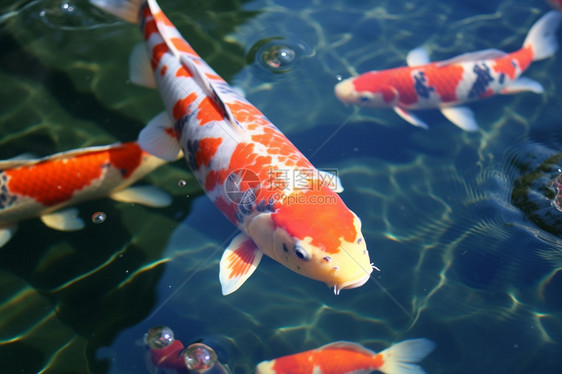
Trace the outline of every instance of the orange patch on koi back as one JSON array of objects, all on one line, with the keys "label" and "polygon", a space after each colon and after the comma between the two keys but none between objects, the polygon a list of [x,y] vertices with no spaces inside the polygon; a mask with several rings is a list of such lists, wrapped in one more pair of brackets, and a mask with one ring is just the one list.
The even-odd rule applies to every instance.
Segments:
[{"label": "orange patch on koi back", "polygon": [[189,105],[193,103],[197,98],[197,96],[195,93],[191,93],[191,94],[182,99],[178,100],[175,104],[173,108],[173,116],[176,121],[183,117],[183,116],[187,114],[188,109]]},{"label": "orange patch on koi back", "polygon": [[164,43],[159,43],[153,47],[152,52],[151,65],[153,70],[155,70],[159,63],[162,56],[163,55],[167,52],[168,52],[168,48],[166,44]]},{"label": "orange patch on koi back", "polygon": [[175,27],[167,17],[162,11],[158,11],[158,12],[153,14],[154,20],[155,18],[158,22],[162,23],[167,26],[174,27]]},{"label": "orange patch on koi back", "polygon": [[109,150],[109,160],[112,165],[116,168],[121,171],[124,178],[128,178],[138,167],[141,164],[143,151],[137,143],[126,143],[121,147]]},{"label": "orange patch on koi back", "polygon": [[208,73],[204,74],[210,79],[223,81],[222,77],[221,77],[218,75]]},{"label": "orange patch on koi back", "polygon": [[202,138],[199,142],[198,149],[195,155],[195,161],[198,168],[202,165],[204,165],[208,167],[210,162],[212,158],[216,153],[220,144],[222,143],[222,138]]},{"label": "orange patch on koi back", "polygon": [[493,70],[498,73],[504,73],[512,80],[516,79],[517,72],[515,67],[512,61],[516,61],[522,71],[526,70],[531,63],[533,54],[531,45],[518,51],[508,54],[507,56],[496,59],[493,64]]},{"label": "orange patch on koi back", "polygon": [[193,76],[191,72],[186,68],[182,66],[177,69],[175,76],[178,77],[184,77],[188,78]]},{"label": "orange patch on koi back", "polygon": [[66,159],[62,159],[44,162],[33,165],[5,171],[8,178],[7,184],[10,191],[12,193],[30,197],[46,206],[50,206],[62,203],[71,199],[74,193],[90,185],[95,180],[102,176],[102,165],[107,164],[109,160],[107,152],[95,152],[97,153]]},{"label": "orange patch on koi back", "polygon": [[178,51],[188,53],[194,55],[198,57],[198,55],[194,49],[182,38],[176,37],[172,37],[174,38],[170,38],[170,41],[175,47]]},{"label": "orange patch on koi back", "polygon": [[161,76],[165,76],[164,75],[166,72],[168,68],[168,66],[166,65],[164,65],[161,70],[160,72]]},{"label": "orange patch on koi back", "polygon": [[[232,154],[230,163],[228,169],[232,171],[235,170],[244,169],[252,171],[256,175],[257,175],[260,181],[262,189],[267,189],[271,183],[271,167],[272,157],[268,155],[261,155],[254,152],[255,146],[253,143],[239,143]],[[256,197],[260,193],[256,192]]]},{"label": "orange patch on koi back", "polygon": [[423,70],[428,80],[427,85],[433,87],[443,102],[453,102],[458,100],[456,90],[459,82],[462,78],[465,69],[460,65],[447,65],[439,68],[436,64],[430,64]]},{"label": "orange patch on koi back", "polygon": [[229,174],[229,172],[227,169],[223,169],[218,171],[212,170],[208,173],[205,180],[204,187],[206,191],[210,191],[214,189],[217,185],[223,185],[225,181]]},{"label": "orange patch on koi back", "polygon": [[212,99],[206,96],[201,102],[198,107],[199,111],[196,118],[200,120],[200,127],[212,121],[222,121],[223,117],[222,111]]},{"label": "orange patch on koi back", "polygon": [[[354,223],[354,215],[345,205],[339,196],[333,192],[325,185],[321,185],[298,193],[302,194],[302,203],[286,204],[280,204],[276,213],[272,217],[275,226],[285,229],[291,235],[302,240],[307,237],[312,238],[311,244],[329,253],[338,253],[340,249],[340,239],[352,243],[357,235]],[[331,209],[325,209],[329,203]],[[330,214],[337,211],[337,215]]]},{"label": "orange patch on koi back", "polygon": [[272,369],[276,373],[313,373],[313,368],[315,363],[314,356],[313,352],[309,351],[298,354],[296,354],[275,359]]},{"label": "orange patch on koi back", "polygon": [[154,33],[158,33],[158,29],[155,21],[154,20],[150,20],[146,22],[144,26],[144,40],[148,40],[151,34]]},{"label": "orange patch on koi back", "polygon": [[408,101],[408,84],[413,87],[413,81],[405,71],[403,68],[398,68],[394,69],[390,69],[385,71],[365,73],[352,81],[356,92],[366,92],[382,94],[385,102],[391,102],[395,99],[395,95],[392,89],[393,86],[399,91],[402,99],[402,91],[404,91],[404,95]]},{"label": "orange patch on koi back", "polygon": [[382,367],[382,366],[384,363],[384,359],[383,355],[379,353],[375,356],[373,361],[373,365],[378,368]]},{"label": "orange patch on koi back", "polygon": [[257,125],[266,125],[270,123],[261,112],[257,108],[250,104],[239,101],[227,104],[229,108],[239,122],[242,123]]},{"label": "orange patch on koi back", "polygon": [[262,144],[267,147],[268,154],[273,155],[280,155],[287,156],[282,160],[287,160],[291,162],[286,163],[286,166],[297,166],[304,168],[313,168],[312,164],[305,157],[283,134],[271,127],[264,127],[263,130],[264,134],[260,134],[252,135],[252,141]]}]

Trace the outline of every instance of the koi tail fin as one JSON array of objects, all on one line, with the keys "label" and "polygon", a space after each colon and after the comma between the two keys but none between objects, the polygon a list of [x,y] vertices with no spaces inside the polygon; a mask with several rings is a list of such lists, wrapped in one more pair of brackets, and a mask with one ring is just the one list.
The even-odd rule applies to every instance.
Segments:
[{"label": "koi tail fin", "polygon": [[547,58],[554,54],[558,48],[558,42],[556,36],[557,31],[559,26],[562,21],[562,13],[557,11],[549,11],[536,22],[531,28],[523,44],[523,48],[531,47],[533,52],[533,61],[536,61]]},{"label": "koi tail fin", "polygon": [[139,16],[140,10],[146,1],[147,0],[90,0],[90,3],[106,12],[124,20],[131,23],[138,24],[139,22]]},{"label": "koi tail fin", "polygon": [[415,364],[420,361],[432,351],[435,347],[435,343],[427,339],[422,338],[418,339],[406,340],[393,345],[377,355],[382,355],[383,359],[383,364],[378,370],[386,374],[425,374],[425,372],[419,365]]}]

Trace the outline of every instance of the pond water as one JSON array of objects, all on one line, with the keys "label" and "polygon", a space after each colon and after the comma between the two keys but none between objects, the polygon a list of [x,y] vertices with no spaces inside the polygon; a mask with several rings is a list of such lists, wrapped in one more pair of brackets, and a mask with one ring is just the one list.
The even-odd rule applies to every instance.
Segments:
[{"label": "pond water", "polygon": [[[204,1],[160,0],[159,5],[194,48],[228,82],[239,89],[319,168],[337,169],[345,190],[340,196],[360,218],[372,261],[380,268],[364,286],[335,295],[324,284],[301,277],[266,257],[245,285],[232,295],[222,297],[218,277],[220,254],[237,231],[202,192],[183,159],[161,167],[143,180],[173,194],[172,206],[160,209],[102,199],[77,206],[88,223],[83,230],[72,233],[52,231],[35,218],[21,223],[17,235],[0,250],[0,359],[3,373],[152,373],[141,338],[154,325],[168,325],[184,343],[203,339],[236,374],[251,373],[258,362],[343,340],[355,341],[377,351],[406,338],[426,337],[436,342],[436,349],[421,364],[428,373],[562,373],[562,222],[559,197],[562,144],[562,98],[561,51],[551,58],[533,63],[525,75],[542,83],[545,93],[498,96],[470,104],[481,128],[473,133],[463,132],[434,110],[418,112],[430,129],[414,128],[390,110],[347,107],[336,100],[332,87],[341,79],[370,70],[403,66],[408,51],[423,44],[429,49],[432,60],[443,60],[465,52],[493,48],[512,52],[520,47],[530,26],[550,8],[543,0],[516,2],[504,0],[473,1],[308,1],[304,0]],[[69,149],[134,140],[144,125],[164,108],[157,92],[131,84],[128,79],[128,54],[142,36],[136,27],[98,11],[86,1],[39,0],[0,4],[0,159],[7,159],[29,151],[42,156]],[[90,221],[97,211],[106,214],[102,223]]]}]

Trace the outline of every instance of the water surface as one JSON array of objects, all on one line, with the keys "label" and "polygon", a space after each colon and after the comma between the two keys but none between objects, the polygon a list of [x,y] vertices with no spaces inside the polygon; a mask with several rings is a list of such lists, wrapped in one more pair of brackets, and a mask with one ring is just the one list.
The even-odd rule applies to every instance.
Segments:
[{"label": "water surface", "polygon": [[[465,52],[490,48],[512,51],[520,47],[530,26],[549,9],[545,2],[479,1],[196,1],[160,0],[161,8],[207,62],[270,118],[317,167],[337,168],[345,190],[341,197],[361,219],[371,258],[380,269],[365,286],[335,295],[323,284],[303,278],[266,257],[250,280],[232,296],[221,296],[217,265],[223,249],[236,232],[197,185],[183,160],[162,167],[144,180],[174,194],[173,206],[162,210],[98,199],[78,206],[84,219],[101,210],[107,214],[106,221],[73,233],[54,232],[33,219],[22,223],[16,236],[0,252],[0,360],[5,373],[150,373],[141,337],[153,325],[168,324],[185,343],[203,338],[236,373],[250,373],[257,362],[315,347],[337,340],[352,340],[377,351],[396,341],[417,337],[433,339],[438,348],[421,363],[428,373],[562,373],[559,353],[562,349],[562,251],[560,213],[553,204],[562,146],[562,77],[559,73],[560,55],[533,64],[525,75],[542,83],[546,93],[497,97],[471,104],[481,128],[475,133],[462,132],[433,110],[419,114],[431,127],[425,131],[407,124],[391,111],[344,107],[332,94],[337,80],[369,70],[401,66],[408,51],[424,43],[436,61]],[[142,126],[163,109],[158,93],[128,82],[128,53],[141,38],[136,26],[123,23],[91,7],[87,2],[43,0],[2,5],[0,75],[0,158],[9,158],[28,151],[43,155],[74,148],[135,139]],[[293,48],[296,58],[280,72],[259,61],[263,48],[273,44]]]}]

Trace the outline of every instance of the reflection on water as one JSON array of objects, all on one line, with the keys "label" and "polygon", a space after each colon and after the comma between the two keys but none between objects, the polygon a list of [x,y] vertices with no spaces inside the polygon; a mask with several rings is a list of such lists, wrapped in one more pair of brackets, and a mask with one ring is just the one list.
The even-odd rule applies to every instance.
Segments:
[{"label": "reflection on water", "polygon": [[[363,71],[403,65],[407,51],[424,43],[435,60],[466,52],[485,48],[518,49],[532,23],[549,8],[542,0],[517,3],[507,1],[419,2],[376,1],[355,3],[335,1],[328,4],[302,1],[194,2],[160,0],[161,7],[206,60],[234,86],[238,87],[319,167],[337,168],[345,189],[342,198],[361,219],[371,257],[380,269],[365,286],[335,295],[322,284],[304,279],[266,258],[244,288],[226,298],[220,295],[217,261],[235,230],[198,188],[183,160],[156,171],[147,180],[175,195],[172,208],[154,209],[102,200],[79,206],[88,227],[77,233],[52,232],[33,219],[20,225],[21,233],[0,251],[0,359],[6,372],[81,372],[138,373],[147,371],[142,336],[151,326],[168,325],[185,341],[203,339],[235,373],[249,373],[257,362],[342,340],[355,341],[377,351],[405,338],[424,337],[434,340],[438,347],[422,364],[428,373],[532,372],[555,373],[562,371],[557,355],[562,347],[562,245],[560,241],[560,211],[553,206],[560,171],[562,78],[556,71],[561,55],[533,65],[526,75],[544,84],[545,95],[524,94],[494,98],[470,105],[482,129],[475,133],[463,133],[433,111],[419,113],[432,129],[423,132],[396,119],[393,112],[344,107],[333,97],[333,86],[338,80]],[[158,93],[128,83],[128,53],[141,38],[136,26],[124,24],[78,1],[20,1],[3,7],[0,32],[4,52],[0,58],[0,158],[8,158],[29,151],[42,155],[83,146],[133,140],[145,122],[163,109]],[[265,54],[275,69],[264,68],[257,57]],[[102,224],[95,223],[101,211],[106,217]]]}]

